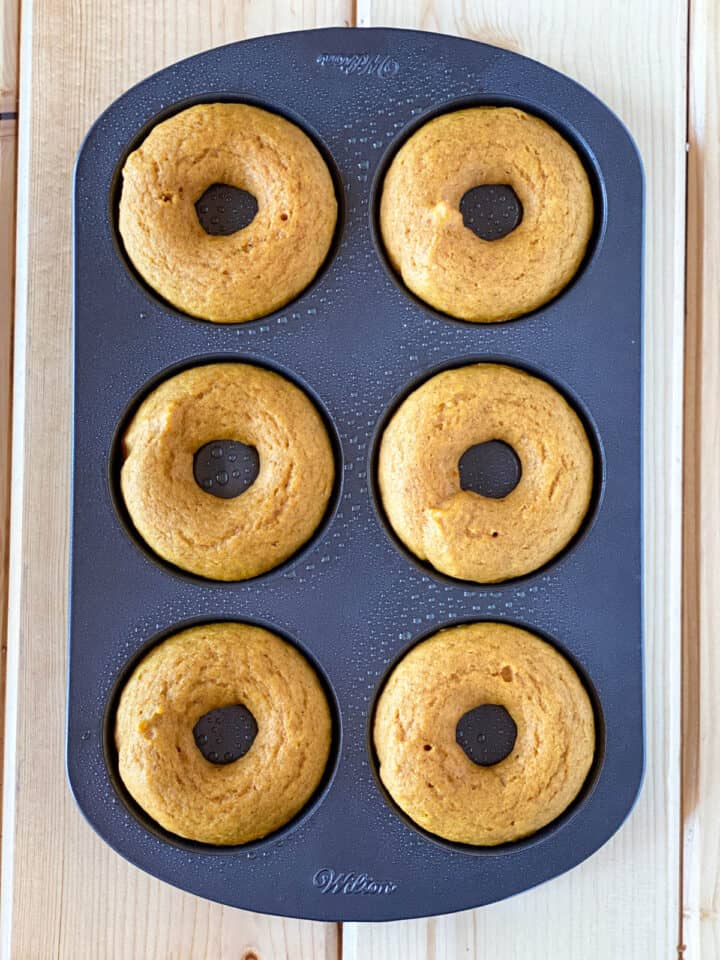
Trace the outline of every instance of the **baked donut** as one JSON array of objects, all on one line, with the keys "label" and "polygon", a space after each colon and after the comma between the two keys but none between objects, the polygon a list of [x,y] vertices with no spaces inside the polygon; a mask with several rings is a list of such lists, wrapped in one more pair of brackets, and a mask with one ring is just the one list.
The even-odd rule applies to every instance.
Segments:
[{"label": "baked donut", "polygon": [[[532,311],[555,297],[574,276],[585,254],[593,224],[593,200],[589,179],[575,150],[547,123],[516,108],[480,107],[448,113],[426,123],[403,144],[391,164],[383,184],[380,208],[381,234],[390,262],[411,291],[435,308],[457,318],[475,322],[502,322]],[[522,220],[512,232],[497,240],[485,241],[464,225],[459,203],[467,191],[481,185],[510,185],[522,207]]]},{"label": "baked donut", "polygon": [[[310,538],[325,514],[334,479],[334,461],[329,437],[319,413],[305,393],[279,374],[250,364],[227,362],[193,367],[165,380],[140,404],[122,438],[121,492],[129,515],[139,534],[153,551],[172,564],[203,577],[219,580],[243,580],[270,570],[291,556]],[[260,468],[254,483],[233,499],[220,499],[200,487],[194,477],[194,455],[199,449],[215,440],[234,440],[257,449]]]},{"label": "baked donut", "polygon": [[[337,220],[337,205],[333,182],[324,159],[310,139],[296,125],[268,111],[240,103],[210,103],[193,106],[158,124],[125,162],[119,210],[119,228],[127,254],[142,278],[170,304],[189,315],[220,323],[244,322],[262,316],[286,305],[310,283],[327,256]],[[210,235],[202,228],[194,206],[208,188],[219,182],[253,194],[259,209],[249,226],[229,235]]]},{"label": "baked donut", "polygon": [[[393,415],[381,438],[378,462],[378,483],[384,510],[395,533],[415,555],[449,576],[481,583],[493,583],[526,574],[544,565],[566,546],[578,530],[587,511],[593,488],[593,453],[581,421],[562,396],[546,382],[510,366],[482,363],[440,372],[412,392]],[[516,487],[504,497],[497,500],[460,488],[459,459],[471,446],[498,439],[513,448],[523,471]]]},{"label": "baked donut", "polygon": [[[139,662],[120,694],[115,721],[115,737],[120,777],[134,800],[163,828],[182,837],[212,845],[242,844],[265,836],[289,822],[315,792],[327,764],[331,740],[331,717],[325,694],[313,668],[292,645],[266,629],[242,623],[223,623],[190,627],[161,642]],[[195,744],[193,728],[207,712],[240,703],[256,719],[257,733],[248,751],[234,762],[217,764],[206,759]]]},{"label": "baked donut", "polygon": [[[577,796],[590,770],[595,750],[594,716],[590,700],[574,669],[553,647],[530,632],[507,624],[482,622],[445,629],[414,647],[395,667],[379,697],[374,717],[373,736],[381,780],[395,802],[412,820],[431,833],[455,842],[488,846],[525,838],[558,817]],[[512,751],[497,764],[482,767],[471,760],[457,741],[458,723],[466,713],[486,703],[504,707],[518,730]]]}]

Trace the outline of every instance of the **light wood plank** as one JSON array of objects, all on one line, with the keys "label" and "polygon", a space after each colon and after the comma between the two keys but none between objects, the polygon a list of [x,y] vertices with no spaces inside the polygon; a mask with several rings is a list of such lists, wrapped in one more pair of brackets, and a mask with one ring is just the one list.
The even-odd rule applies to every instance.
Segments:
[{"label": "light wood plank", "polygon": [[685,632],[683,805],[684,831],[683,938],[687,960],[720,958],[720,755],[718,691],[720,684],[718,574],[720,567],[720,433],[717,426],[720,407],[720,296],[716,266],[720,253],[720,186],[717,179],[720,162],[720,7],[712,0],[694,0],[691,5],[689,83],[688,244],[685,457]]},{"label": "light wood plank", "polygon": [[[3,752],[4,734],[4,700],[6,659],[7,595],[9,551],[10,470],[10,436],[12,380],[12,344],[15,240],[15,192],[17,141],[18,22],[19,0],[5,0],[0,7],[0,172],[0,758]],[[2,811],[0,807],[0,839],[2,835]],[[0,768],[0,793],[2,790],[2,772]]]},{"label": "light wood plank", "polygon": [[18,25],[19,5],[18,0],[4,0],[0,7],[0,114],[15,113],[17,109],[18,56]]},{"label": "light wood plank", "polygon": [[685,178],[686,2],[637,0],[630,5],[619,0],[550,0],[538,5],[525,0],[487,0],[482,4],[468,4],[458,0],[410,5],[398,0],[359,0],[359,24],[414,27],[464,35],[503,46],[546,62],[590,87],[624,119],[639,143],[647,172],[646,423],[646,641],[648,766],[643,794],[630,821],[603,850],[569,874],[512,900],[473,912],[424,922],[380,925],[344,925],[345,960],[492,957],[501,960],[567,960],[621,957],[625,960],[674,957],[677,945],[679,902],[680,565],[681,545],[681,468]]},{"label": "light wood plank", "polygon": [[214,905],[177,891],[131,868],[97,839],[76,810],[65,783],[63,760],[69,478],[71,293],[70,258],[71,173],[77,148],[90,122],[120,92],[154,70],[196,51],[253,34],[347,22],[350,3],[328,0],[298,4],[177,0],[156,4],[140,0],[77,2],[66,0],[36,3],[25,0],[22,8],[20,178],[19,201],[14,473],[8,683],[8,714],[2,904],[4,956],[22,958],[165,960],[169,958],[329,960],[337,955],[337,926],[270,919]]}]

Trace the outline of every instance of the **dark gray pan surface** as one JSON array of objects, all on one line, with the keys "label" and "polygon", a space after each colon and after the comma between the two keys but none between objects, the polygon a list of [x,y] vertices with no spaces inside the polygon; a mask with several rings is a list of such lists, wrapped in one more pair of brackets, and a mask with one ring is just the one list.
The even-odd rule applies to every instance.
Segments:
[{"label": "dark gray pan surface", "polygon": [[[326,920],[382,920],[444,913],[482,905],[514,894],[570,869],[601,846],[626,818],[638,791],[643,769],[641,418],[643,174],[635,146],[619,120],[591,94],[564,76],[521,56],[470,41],[411,31],[333,29],[281,35],[226,46],[179,63],[145,80],[114,103],[91,128],[78,159],[75,186],[75,416],[71,608],[67,746],[68,775],[79,806],[97,832],[129,861],[171,883],[208,898],[255,911]],[[507,847],[478,850],[431,839],[400,816],[378,787],[368,743],[369,720],[376,692],[390,665],[419,638],[451,623],[478,619],[507,619],[544,635],[575,663],[594,695],[598,717],[598,757],[586,789],[565,817],[529,839]],[[114,690],[142,651],[187,622],[218,619],[259,621],[292,639],[316,663],[336,706],[335,760],[318,797],[289,828],[248,847],[215,849],[179,840],[156,828],[130,801],[116,778],[110,723]],[[336,434],[341,479],[331,514],[318,537],[286,566],[250,582],[222,586],[183,575],[152,559],[137,541],[117,501],[113,437],[133,403],[172,368],[200,358],[248,359],[275,367],[300,383],[315,398]],[[192,103],[226,98],[257,103],[299,122],[325,152],[336,173],[344,212],[336,246],[321,277],[284,311],[244,325],[220,326],[185,318],[153,296],[129,269],[115,231],[118,176],[125,155],[158,119]],[[448,580],[413,560],[389,535],[374,498],[373,458],[376,435],[398,398],[439,368],[490,358],[518,364],[557,384],[587,421],[600,466],[594,509],[583,533],[560,559],[536,574],[492,588]],[[543,116],[576,144],[594,181],[599,224],[588,259],[575,281],[557,300],[532,315],[506,324],[474,325],[450,320],[415,300],[385,266],[374,235],[378,174],[411,129],[432,115],[464,105],[508,102]]]}]

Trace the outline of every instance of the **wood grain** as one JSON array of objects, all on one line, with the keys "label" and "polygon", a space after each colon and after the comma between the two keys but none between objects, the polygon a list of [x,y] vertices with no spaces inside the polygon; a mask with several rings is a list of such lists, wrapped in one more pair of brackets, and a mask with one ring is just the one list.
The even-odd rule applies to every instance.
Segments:
[{"label": "wood grain", "polygon": [[159,5],[138,0],[78,2],[67,0],[25,1],[22,8],[21,75],[16,340],[17,360],[9,620],[8,714],[2,902],[3,956],[29,960],[44,958],[147,960],[175,958],[320,960],[337,956],[336,926],[270,919],[214,905],[179,892],[129,866],[94,835],[75,808],[65,783],[63,761],[69,482],[71,290],[70,265],[71,173],[82,135],[98,113],[124,89],[160,67],[200,50],[254,34],[347,22],[352,10],[346,2],[285,3],[167,0]]},{"label": "wood grain", "polygon": [[638,141],[647,173],[646,334],[645,347],[646,645],[648,766],[643,793],[629,822],[598,854],[569,874],[513,900],[476,911],[425,922],[343,926],[345,960],[425,958],[492,957],[501,960],[577,960],[670,958],[676,955],[679,905],[679,754],[681,646],[680,620],[681,496],[685,192],[686,3],[608,0],[554,0],[539,5],[524,0],[487,0],[481,5],[452,0],[411,5],[398,0],[359,0],[358,23],[430,29],[485,40],[544,61],[589,86],[623,118]]},{"label": "wood grain", "polygon": [[[122,90],[164,64],[219,43],[268,32],[352,21],[352,3],[166,0],[163,4],[24,0],[20,169],[17,345],[7,750],[2,896],[3,956],[25,958],[272,958],[335,958],[340,944],[334,926],[270,919],[214,905],[175,890],[131,868],[93,835],[71,803],[62,771],[65,649],[69,404],[70,281],[70,172],[82,134],[97,113]],[[459,957],[652,960],[675,956],[679,899],[679,821],[680,532],[685,158],[686,0],[587,1],[580,8],[569,0],[485,0],[482,6],[451,0],[406,4],[400,0],[358,0],[358,23],[418,27],[468,35],[534,56],[576,77],[603,97],[626,121],[639,142],[648,174],[646,392],[648,771],[644,794],[626,828],[590,862],[548,885],[491,908],[422,922],[344,926],[342,955],[353,960],[454,960]],[[712,701],[719,670],[713,651],[718,625],[712,578],[720,560],[716,513],[720,448],[715,418],[719,390],[718,293],[709,273],[718,254],[718,10],[712,0],[692,0],[691,120],[688,324],[688,408],[686,668],[685,913],[686,958],[720,956],[718,912],[718,712]],[[15,102],[10,42],[15,7],[6,0],[2,8],[2,103]],[[7,258],[0,261],[0,456],[7,346]],[[0,202],[7,211],[6,185],[14,181],[4,130],[0,127]],[[1,224],[0,257],[13,250],[6,216]],[[35,744],[32,758],[15,744]],[[693,546],[703,530],[702,549]]]},{"label": "wood grain", "polygon": [[718,690],[720,685],[718,574],[720,567],[720,432],[717,425],[720,406],[720,294],[717,277],[717,262],[720,255],[720,186],[717,179],[720,162],[720,7],[712,0],[692,0],[690,22],[688,176],[685,498],[684,712],[683,819],[684,829],[683,938],[687,960],[720,958],[720,755]]},{"label": "wood grain", "polygon": [[[0,156],[0,758],[3,754],[4,734],[4,682],[6,663],[7,598],[9,549],[10,460],[11,424],[13,303],[14,293],[16,162],[17,144],[18,21],[18,0],[5,0],[0,9]],[[2,811],[0,807],[0,839],[2,835]],[[2,790],[2,770],[0,766],[0,794]]]}]

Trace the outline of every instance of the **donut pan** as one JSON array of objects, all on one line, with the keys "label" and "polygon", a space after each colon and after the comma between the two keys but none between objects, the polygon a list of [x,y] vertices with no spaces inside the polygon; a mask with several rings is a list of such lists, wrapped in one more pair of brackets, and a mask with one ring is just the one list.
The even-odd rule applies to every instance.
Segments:
[{"label": "donut pan", "polygon": [[[330,29],[273,36],[224,46],[176,64],[140,83],[112,104],[89,131],[77,161],[74,197],[74,431],[67,755],[68,778],[79,806],[96,831],[118,852],[145,871],[196,894],[253,911],[324,920],[387,920],[445,913],[494,902],[550,879],[580,863],[609,839],[632,808],[643,774],[641,408],[643,173],[635,145],[620,121],[589,92],[555,71],[518,55],[471,41],[412,31],[381,29]],[[595,765],[579,798],[561,818],[526,840],[496,848],[471,848],[433,838],[404,818],[379,786],[369,735],[374,700],[391,665],[416,642],[446,625],[477,620],[499,620],[521,625],[547,638],[576,666],[595,702],[598,735]],[[336,723],[332,759],[317,795],[294,821],[272,836],[244,847],[212,848],[167,835],[134,805],[117,777],[112,736],[113,707],[119,686],[143,651],[185,624],[226,619],[262,623],[294,642],[311,659],[326,684]],[[254,103],[284,115],[304,128],[321,148],[335,177],[341,212],[335,244],[317,280],[285,309],[251,323],[222,326],[187,318],[157,298],[130,269],[116,230],[119,173],[124,159],[156,122],[189,104],[221,99]],[[277,369],[306,389],[322,411],[335,440],[339,482],[325,522],[311,542],[285,565],[252,581],[225,585],[185,575],[157,560],[138,541],[117,500],[117,436],[134,404],[168,372],[212,359],[241,359]],[[529,576],[490,587],[447,579],[412,558],[390,533],[375,495],[374,462],[377,439],[390,412],[408,391],[439,369],[489,359],[515,364],[556,384],[583,418],[596,450],[595,498],[583,530],[556,561]],[[514,322],[480,325],[454,321],[416,300],[390,270],[377,238],[378,188],[389,160],[411,130],[433,116],[465,105],[513,104],[545,118],[577,147],[594,186],[597,224],[586,260],[572,284],[547,306]]]}]

